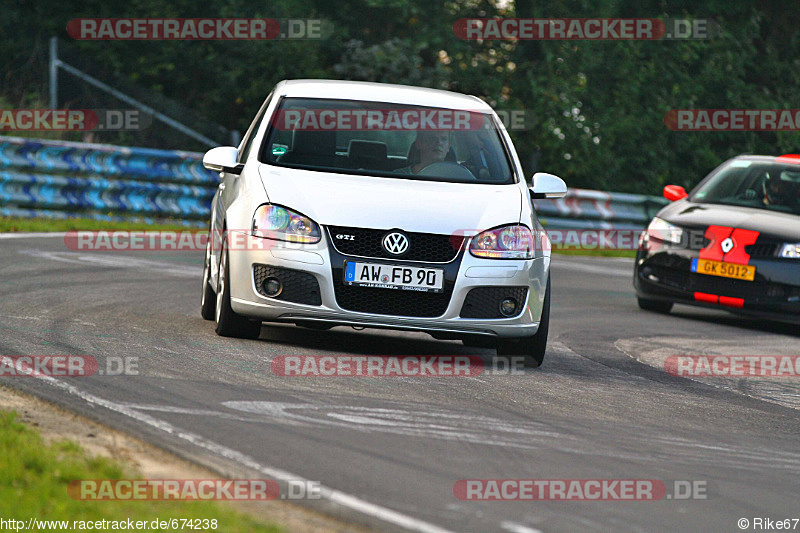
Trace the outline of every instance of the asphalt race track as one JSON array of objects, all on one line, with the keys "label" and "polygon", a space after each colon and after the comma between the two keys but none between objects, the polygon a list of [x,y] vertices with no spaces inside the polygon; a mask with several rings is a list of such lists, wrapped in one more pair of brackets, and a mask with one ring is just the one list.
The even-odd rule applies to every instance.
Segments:
[{"label": "asphalt race track", "polygon": [[[420,378],[283,377],[271,373],[270,361],[279,355],[340,354],[373,355],[480,355],[489,365],[494,352],[417,334],[343,328],[320,332],[288,326],[264,327],[257,341],[220,338],[199,313],[202,252],[78,252],[69,250],[60,236],[0,237],[0,355],[92,355],[102,363],[107,357],[139,357],[139,375],[72,378],[3,377],[0,383],[34,394],[131,433],[229,475],[320,481],[325,499],[302,503],[381,530],[531,532],[589,530],[650,531],[736,531],[739,518],[800,518],[797,495],[800,466],[800,389],[794,379],[696,381],[669,375],[659,366],[669,354],[800,355],[800,332],[796,326],[755,322],[716,311],[677,306],[667,317],[638,310],[631,287],[631,260],[556,256],[553,262],[552,324],[545,366],[519,374],[485,372],[477,377]],[[461,501],[452,490],[458,479],[521,479],[654,479],[666,481],[669,492],[675,480],[703,483],[707,499],[643,501]]]}]

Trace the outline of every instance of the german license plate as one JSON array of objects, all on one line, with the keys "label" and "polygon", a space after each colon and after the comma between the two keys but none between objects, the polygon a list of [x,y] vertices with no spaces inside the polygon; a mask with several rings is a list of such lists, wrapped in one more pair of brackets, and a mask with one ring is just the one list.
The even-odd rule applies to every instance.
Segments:
[{"label": "german license plate", "polygon": [[442,292],[444,281],[444,270],[442,269],[357,262],[348,262],[345,265],[344,284],[349,285],[354,285],[370,287],[428,292]]},{"label": "german license plate", "polygon": [[743,265],[712,260],[693,258],[691,264],[691,271],[702,274],[749,281],[753,281],[755,276],[756,267],[749,265]]}]

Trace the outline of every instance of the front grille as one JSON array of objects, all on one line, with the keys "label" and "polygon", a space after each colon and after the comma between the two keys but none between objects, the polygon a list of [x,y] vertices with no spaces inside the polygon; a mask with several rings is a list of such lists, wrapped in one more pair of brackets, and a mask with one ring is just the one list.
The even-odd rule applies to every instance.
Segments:
[{"label": "front grille", "polygon": [[[763,301],[787,300],[788,298],[800,296],[800,288],[778,283],[759,281],[747,281],[717,277],[679,270],[654,266],[649,266],[645,268],[647,274],[652,274],[658,278],[658,284],[683,291],[692,292],[699,292],[724,296],[742,298],[748,301],[756,302]],[[654,282],[645,276],[648,281]]]},{"label": "front grille", "polygon": [[[711,244],[711,240],[704,236],[705,230],[697,229],[683,229],[687,233],[679,247],[694,251],[699,251],[706,248]],[[745,247],[745,252],[754,258],[773,257],[777,255],[777,250],[780,245],[773,242],[768,242],[761,239],[756,243]]]},{"label": "front grille", "polygon": [[509,318],[500,312],[500,303],[507,298],[513,298],[517,303],[519,312],[521,312],[526,302],[528,287],[479,287],[471,289],[466,298],[460,313],[460,317],[465,318],[490,319]]},{"label": "front grille", "polygon": [[267,278],[272,277],[279,279],[283,287],[282,291],[272,299],[309,305],[321,305],[321,299],[319,283],[313,275],[305,272],[289,269],[273,267],[256,263],[253,268],[255,287],[262,296],[268,297],[263,288],[263,283]]},{"label": "front grille", "polygon": [[777,255],[777,250],[780,245],[773,243],[758,243],[745,247],[745,251],[753,258],[762,257],[773,257]]},{"label": "front grille", "polygon": [[453,289],[446,287],[442,293],[422,292],[404,290],[354,286],[345,285],[340,282],[335,284],[335,294],[338,305],[343,309],[352,311],[382,315],[417,317],[438,317],[444,314],[448,306]]},{"label": "front grille", "polygon": [[[345,255],[371,258],[394,259],[405,261],[417,261],[431,263],[448,263],[456,258],[464,240],[464,236],[437,234],[404,232],[409,240],[409,249],[403,254],[398,256],[389,253],[383,248],[382,243],[384,236],[392,230],[385,230],[329,226],[328,230],[331,241],[338,252]],[[348,239],[337,238],[337,235],[353,237]]]}]

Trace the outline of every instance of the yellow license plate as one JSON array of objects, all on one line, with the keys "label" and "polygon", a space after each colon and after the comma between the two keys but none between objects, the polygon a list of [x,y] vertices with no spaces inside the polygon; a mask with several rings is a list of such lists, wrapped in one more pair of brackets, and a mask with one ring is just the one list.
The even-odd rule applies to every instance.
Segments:
[{"label": "yellow license plate", "polygon": [[692,272],[709,275],[749,281],[753,281],[755,276],[756,268],[755,266],[730,263],[705,259],[696,259],[692,259],[691,268]]}]

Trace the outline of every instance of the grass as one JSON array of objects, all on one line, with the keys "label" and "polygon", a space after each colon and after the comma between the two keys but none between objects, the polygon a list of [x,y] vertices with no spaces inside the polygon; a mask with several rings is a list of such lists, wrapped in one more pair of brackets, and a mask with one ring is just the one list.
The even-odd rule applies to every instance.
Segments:
[{"label": "grass", "polygon": [[170,230],[178,231],[183,230],[187,231],[201,229],[184,226],[177,223],[173,224],[166,223],[150,224],[146,222],[108,221],[80,218],[57,219],[45,218],[28,218],[0,217],[0,232],[64,232],[72,230]]},{"label": "grass", "polygon": [[110,459],[89,457],[76,442],[66,440],[45,444],[39,433],[18,421],[16,413],[0,411],[0,518],[28,521],[31,517],[42,520],[69,520],[72,528],[72,521],[124,520],[143,521],[178,519],[218,519],[218,531],[243,532],[280,532],[276,526],[266,524],[214,502],[200,501],[162,501],[128,500],[92,501],[71,499],[66,489],[70,481],[85,479],[127,479],[136,478]]}]

